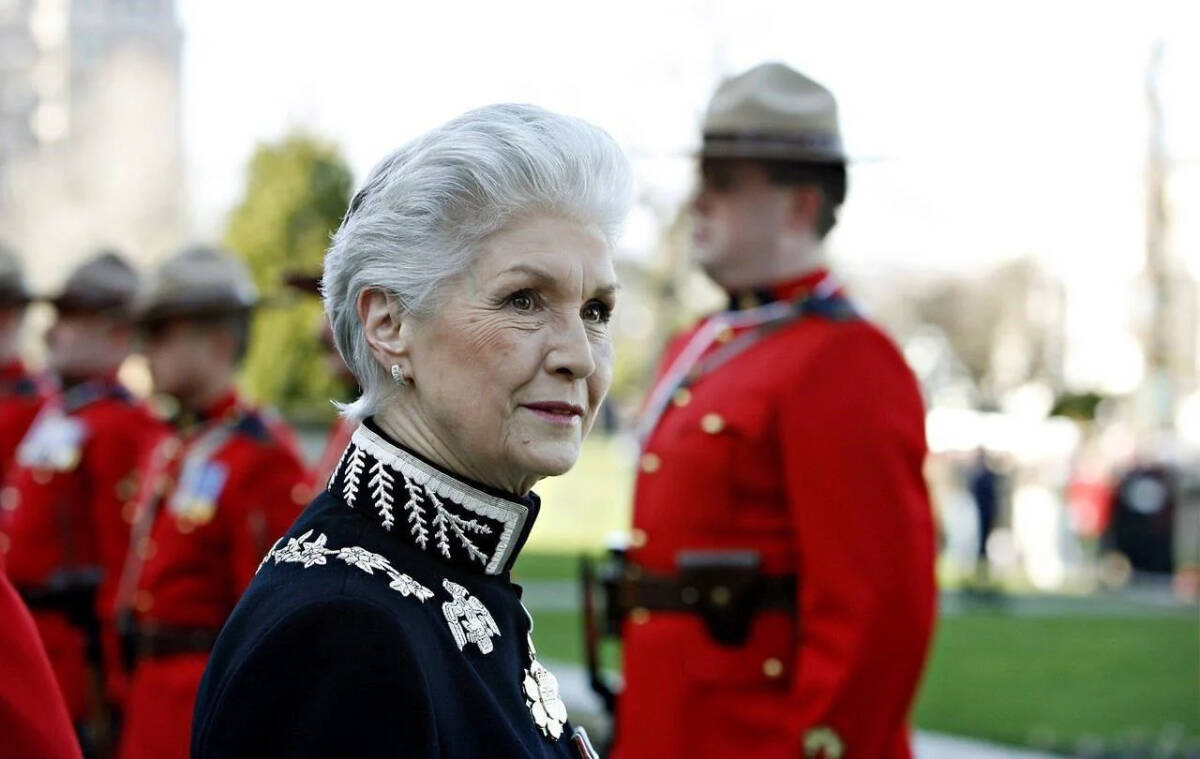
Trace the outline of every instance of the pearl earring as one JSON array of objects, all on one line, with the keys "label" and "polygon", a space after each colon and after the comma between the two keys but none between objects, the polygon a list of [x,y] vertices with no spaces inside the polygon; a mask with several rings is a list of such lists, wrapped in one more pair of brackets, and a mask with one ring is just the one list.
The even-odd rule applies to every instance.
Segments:
[{"label": "pearl earring", "polygon": [[397,364],[393,364],[390,369],[392,378],[398,385],[407,386],[409,383],[408,379]]}]

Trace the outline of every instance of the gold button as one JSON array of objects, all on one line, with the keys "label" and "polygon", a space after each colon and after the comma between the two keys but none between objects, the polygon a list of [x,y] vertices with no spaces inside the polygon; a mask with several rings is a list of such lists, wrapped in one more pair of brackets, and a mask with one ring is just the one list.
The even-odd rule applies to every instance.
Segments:
[{"label": "gold button", "polygon": [[693,605],[698,602],[700,594],[698,589],[692,586],[686,586],[681,592],[681,600],[687,605]]},{"label": "gold button", "polygon": [[636,607],[630,611],[630,620],[633,624],[642,625],[647,623],[650,618],[650,614],[649,610],[643,607]]},{"label": "gold button", "polygon": [[775,679],[781,676],[783,672],[783,665],[779,658],[771,657],[765,660],[762,665],[762,669],[765,676],[772,679]]},{"label": "gold button", "polygon": [[52,471],[38,468],[40,469],[34,469],[32,473],[32,478],[35,483],[41,485],[49,484],[53,476]]},{"label": "gold button", "polygon": [[728,326],[723,326],[718,332],[715,338],[718,343],[727,343],[732,340],[734,336],[734,332],[732,328]]},{"label": "gold button", "polygon": [[310,499],[310,492],[308,486],[301,484],[296,484],[291,490],[291,497],[294,503],[302,506],[307,504]]},{"label": "gold button", "polygon": [[692,396],[691,392],[686,388],[680,388],[673,394],[672,401],[676,407],[685,407],[691,402]]},{"label": "gold button", "polygon": [[136,473],[130,473],[119,481],[116,485],[115,490],[118,500],[126,501],[131,499],[137,494],[137,484]]},{"label": "gold button", "polygon": [[841,759],[845,753],[844,743],[836,731],[827,726],[819,726],[811,729],[804,735],[804,756],[813,759]]},{"label": "gold button", "polygon": [[17,509],[20,501],[20,496],[19,492],[15,487],[9,486],[0,490],[0,507],[7,511],[12,511]]},{"label": "gold button", "polygon": [[648,538],[647,533],[643,530],[635,528],[631,531],[630,538],[630,546],[635,549],[644,547],[647,543]]},{"label": "gold button", "polygon": [[156,549],[155,543],[149,538],[143,538],[139,543],[137,547],[137,552],[140,559],[147,560],[154,556]]},{"label": "gold button", "polygon": [[703,416],[700,423],[701,429],[708,434],[718,434],[725,428],[725,421],[719,414],[713,413],[708,413]]},{"label": "gold button", "polygon": [[145,590],[140,590],[135,594],[134,601],[134,607],[136,611],[143,614],[149,612],[153,607],[154,602],[152,594]]},{"label": "gold button", "polygon": [[182,445],[179,439],[175,437],[168,437],[163,441],[161,449],[162,455],[167,459],[173,459],[180,451]]},{"label": "gold button", "polygon": [[122,507],[121,514],[122,518],[126,523],[131,524],[135,521],[137,513],[137,503],[134,501],[127,501]]},{"label": "gold button", "polygon": [[661,466],[661,458],[654,453],[648,452],[641,457],[640,463],[640,467],[643,472],[649,473],[653,473],[659,470]]},{"label": "gold button", "polygon": [[194,531],[196,525],[195,521],[185,516],[181,516],[176,519],[176,526],[179,532],[183,534],[189,534]]},{"label": "gold button", "polygon": [[710,600],[716,606],[723,607],[729,604],[732,599],[732,592],[727,586],[719,585],[712,588],[710,592]]}]

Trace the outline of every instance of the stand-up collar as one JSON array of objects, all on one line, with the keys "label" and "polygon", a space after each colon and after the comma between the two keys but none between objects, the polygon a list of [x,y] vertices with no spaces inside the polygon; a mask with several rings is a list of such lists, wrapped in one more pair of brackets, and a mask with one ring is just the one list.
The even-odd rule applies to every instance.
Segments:
[{"label": "stand-up collar", "polygon": [[388,437],[370,418],[356,429],[326,489],[348,506],[372,517],[386,532],[442,561],[494,576],[508,571],[527,539],[541,503],[533,492],[520,497],[468,480],[438,467]]},{"label": "stand-up collar", "polygon": [[777,301],[800,299],[813,291],[828,275],[828,269],[820,268],[798,277],[763,286],[728,292],[730,311],[746,310]]}]

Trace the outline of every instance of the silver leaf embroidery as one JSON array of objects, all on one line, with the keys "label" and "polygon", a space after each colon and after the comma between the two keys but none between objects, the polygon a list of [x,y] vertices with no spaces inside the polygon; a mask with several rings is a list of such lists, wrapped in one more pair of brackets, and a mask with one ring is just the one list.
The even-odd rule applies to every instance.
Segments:
[{"label": "silver leaf embroidery", "polygon": [[423,602],[433,596],[433,592],[410,576],[395,569],[386,557],[358,546],[351,546],[335,549],[327,547],[327,535],[320,533],[311,541],[312,529],[295,538],[287,538],[287,544],[280,548],[281,538],[263,560],[259,570],[271,559],[277,565],[281,563],[300,563],[305,568],[328,564],[329,556],[373,576],[377,571],[388,576],[391,581],[389,587],[407,597],[412,596]]}]

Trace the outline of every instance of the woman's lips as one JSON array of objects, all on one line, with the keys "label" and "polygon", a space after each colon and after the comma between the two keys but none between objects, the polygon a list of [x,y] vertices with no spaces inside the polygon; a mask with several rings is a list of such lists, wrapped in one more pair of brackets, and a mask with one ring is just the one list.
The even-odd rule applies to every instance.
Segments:
[{"label": "woman's lips", "polygon": [[579,423],[583,415],[583,409],[576,405],[558,402],[539,402],[521,405],[544,420],[553,424],[565,426],[571,426]]}]

